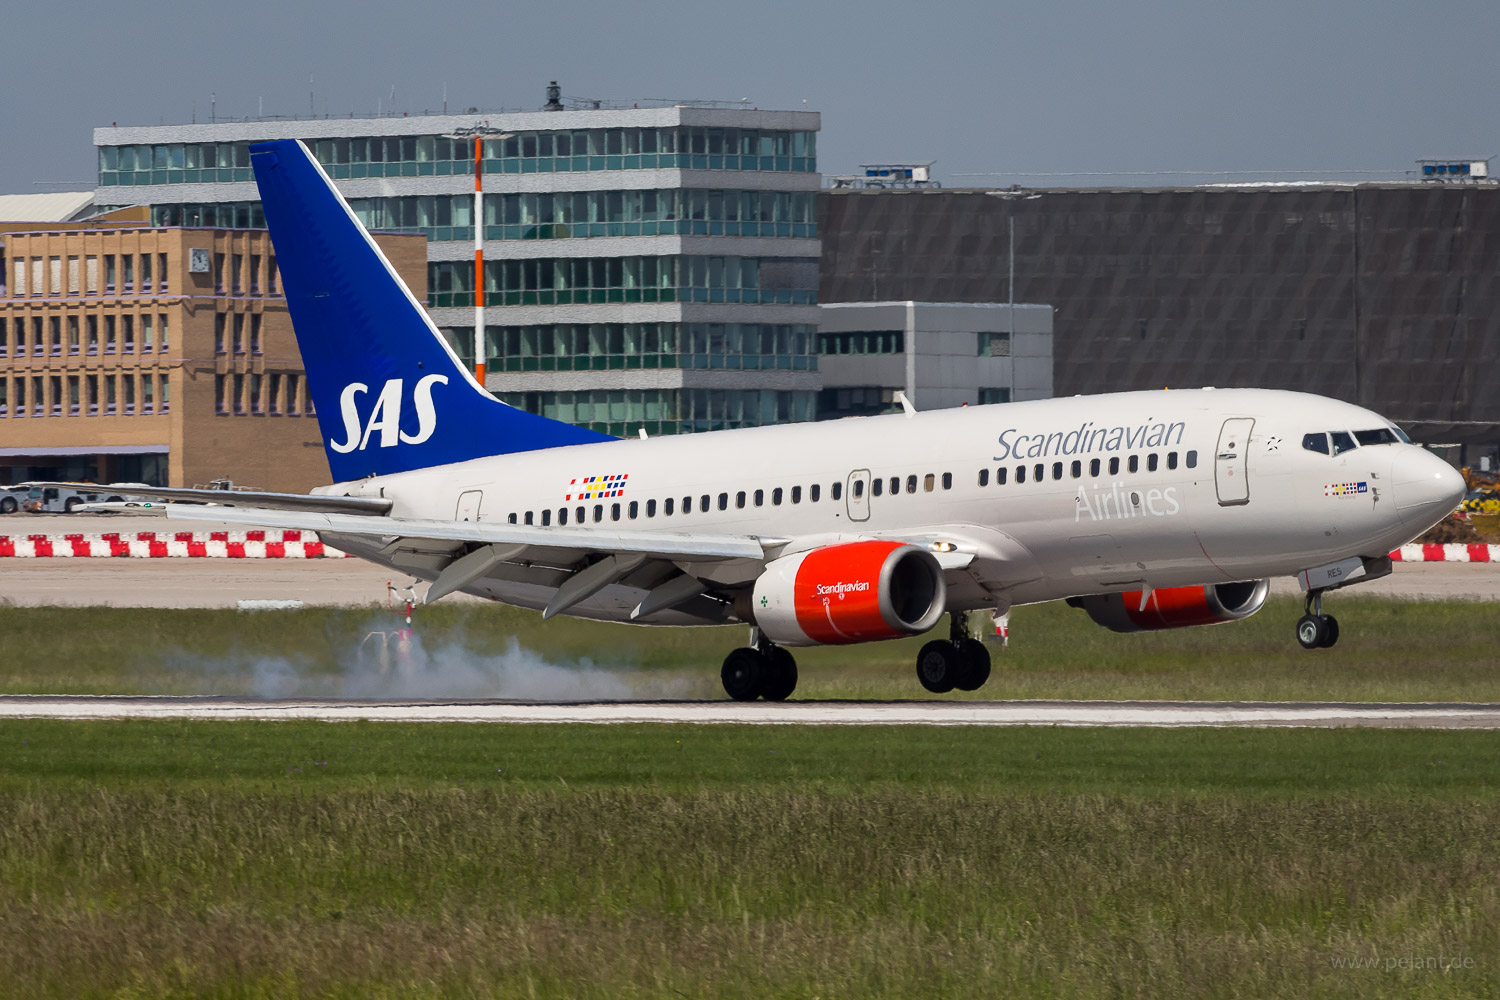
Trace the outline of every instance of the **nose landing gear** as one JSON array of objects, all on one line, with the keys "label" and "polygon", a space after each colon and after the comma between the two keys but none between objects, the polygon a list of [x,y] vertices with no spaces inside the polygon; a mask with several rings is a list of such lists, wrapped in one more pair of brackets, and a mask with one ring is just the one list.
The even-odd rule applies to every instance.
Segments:
[{"label": "nose landing gear", "polygon": [[1339,625],[1336,618],[1322,613],[1321,599],[1323,591],[1319,589],[1308,590],[1305,602],[1305,614],[1297,621],[1296,631],[1299,644],[1305,649],[1328,648],[1335,645],[1339,637]]}]

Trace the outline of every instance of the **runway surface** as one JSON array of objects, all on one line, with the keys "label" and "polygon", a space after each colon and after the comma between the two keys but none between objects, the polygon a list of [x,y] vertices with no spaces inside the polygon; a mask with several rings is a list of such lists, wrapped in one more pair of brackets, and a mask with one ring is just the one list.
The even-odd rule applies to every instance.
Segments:
[{"label": "runway surface", "polygon": [[182,719],[510,723],[639,723],[789,725],[924,725],[1188,727],[1369,727],[1459,729],[1500,729],[1500,704],[1379,704],[1341,703],[976,701],[891,702],[806,701],[738,703],[723,701],[625,703],[527,703],[492,701],[449,702],[302,700],[260,701],[234,698],[170,697],[70,697],[37,695],[0,697],[0,718],[103,719],[173,718]]}]

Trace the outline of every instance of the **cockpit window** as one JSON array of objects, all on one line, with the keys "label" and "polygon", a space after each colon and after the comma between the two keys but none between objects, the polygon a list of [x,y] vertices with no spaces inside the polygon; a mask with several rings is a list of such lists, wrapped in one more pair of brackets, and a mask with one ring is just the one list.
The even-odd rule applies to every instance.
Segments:
[{"label": "cockpit window", "polygon": [[1345,452],[1354,450],[1357,446],[1350,434],[1344,431],[1333,431],[1330,435],[1332,443],[1332,454],[1336,456]]},{"label": "cockpit window", "polygon": [[1304,434],[1302,445],[1304,449],[1326,455],[1329,454],[1328,434],[1322,432]]},{"label": "cockpit window", "polygon": [[1406,444],[1411,444],[1412,442],[1410,438],[1402,429],[1395,425],[1390,425],[1390,428],[1396,436],[1399,441]]},{"label": "cockpit window", "polygon": [[1354,435],[1359,444],[1366,446],[1397,443],[1397,438],[1395,434],[1390,428],[1383,427],[1375,430],[1355,431]]}]

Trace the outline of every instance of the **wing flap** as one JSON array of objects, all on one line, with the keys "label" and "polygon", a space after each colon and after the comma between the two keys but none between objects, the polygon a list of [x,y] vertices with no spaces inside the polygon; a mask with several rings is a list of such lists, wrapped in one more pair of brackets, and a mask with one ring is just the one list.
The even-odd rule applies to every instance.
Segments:
[{"label": "wing flap", "polygon": [[[390,512],[392,501],[381,498],[376,498],[231,490],[155,487],[132,484],[105,485],[67,482],[32,482],[19,485],[30,487],[67,489],[105,495],[164,501],[181,501],[239,507],[249,507],[273,510],[325,512],[360,515],[382,515]],[[117,509],[103,504],[96,504],[97,509]]]}]

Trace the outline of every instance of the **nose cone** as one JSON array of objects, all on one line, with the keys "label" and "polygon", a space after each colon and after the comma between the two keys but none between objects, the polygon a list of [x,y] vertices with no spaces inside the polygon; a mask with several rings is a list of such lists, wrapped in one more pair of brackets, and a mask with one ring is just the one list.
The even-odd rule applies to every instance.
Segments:
[{"label": "nose cone", "polygon": [[1426,450],[1415,447],[1402,448],[1395,460],[1393,471],[1393,489],[1396,505],[1403,524],[1417,532],[1425,531],[1451,513],[1463,499],[1466,489],[1462,476],[1449,464]]}]

